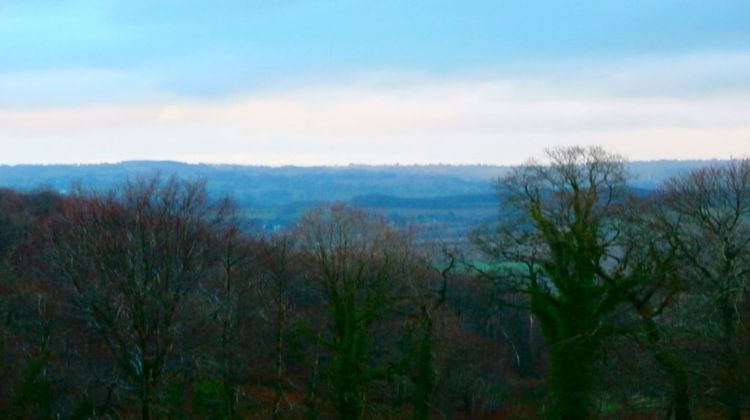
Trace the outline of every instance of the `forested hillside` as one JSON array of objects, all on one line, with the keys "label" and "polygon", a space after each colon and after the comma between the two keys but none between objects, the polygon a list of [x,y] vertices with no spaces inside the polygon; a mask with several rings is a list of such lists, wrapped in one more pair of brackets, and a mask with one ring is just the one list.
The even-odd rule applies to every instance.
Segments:
[{"label": "forested hillside", "polygon": [[[550,150],[547,163],[505,169],[493,192],[483,177],[442,173],[443,166],[417,175],[418,168],[268,169],[158,164],[179,170],[176,177],[151,175],[152,163],[84,167],[91,188],[68,189],[74,167],[48,167],[49,175],[33,174],[34,167],[2,169],[17,189],[0,190],[0,411],[9,418],[339,418],[527,418],[740,419],[750,414],[750,322],[750,159],[715,163],[665,179],[656,189],[638,188],[620,157],[598,148],[563,148]],[[223,185],[270,177],[258,190],[279,188],[284,176],[305,185],[349,185],[311,202],[341,199],[350,202],[303,209],[295,224],[271,232],[246,229],[245,213],[253,210],[251,201],[227,201],[195,176]],[[410,209],[417,217],[446,209],[487,209],[487,221],[466,231],[462,247],[417,235],[407,226],[367,209]],[[34,179],[58,176],[52,190],[30,189]],[[233,187],[249,194],[261,194],[249,183]],[[650,169],[659,179],[674,169]],[[242,172],[222,178],[211,171]],[[445,190],[426,181],[446,180]],[[387,185],[404,194],[384,194]]]},{"label": "forested hillside", "polygon": [[[264,229],[273,230],[290,226],[305,211],[325,203],[343,202],[377,211],[402,226],[408,224],[420,226],[430,237],[443,236],[449,241],[464,235],[474,226],[496,217],[496,205],[494,179],[510,172],[510,167],[483,165],[364,166],[356,165],[337,167],[268,167],[225,165],[200,165],[171,162],[132,161],[115,164],[75,165],[32,165],[0,166],[0,186],[27,191],[43,187],[65,193],[76,185],[100,190],[116,187],[128,179],[159,173],[164,176],[176,176],[182,179],[206,180],[209,192],[215,197],[228,195],[242,207],[244,217],[257,221]],[[707,164],[700,161],[629,162],[627,169],[632,175],[633,188],[652,189],[671,176]]]}]

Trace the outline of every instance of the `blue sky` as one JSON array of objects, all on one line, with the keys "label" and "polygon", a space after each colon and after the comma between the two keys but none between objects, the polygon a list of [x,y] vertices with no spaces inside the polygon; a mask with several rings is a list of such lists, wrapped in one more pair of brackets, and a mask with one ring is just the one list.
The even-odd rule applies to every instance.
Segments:
[{"label": "blue sky", "polygon": [[0,3],[0,145],[6,147],[0,162],[86,162],[151,159],[274,164],[417,163],[517,163],[551,145],[600,144],[635,159],[716,157],[745,154],[750,150],[750,8],[748,1],[662,1],[658,0],[604,1],[390,1],[277,0],[273,1],[95,1],[7,0]]}]

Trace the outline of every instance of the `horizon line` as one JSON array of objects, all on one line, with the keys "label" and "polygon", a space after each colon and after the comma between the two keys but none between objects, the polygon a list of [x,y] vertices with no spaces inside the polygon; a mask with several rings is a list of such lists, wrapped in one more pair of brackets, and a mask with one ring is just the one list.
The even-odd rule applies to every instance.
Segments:
[{"label": "horizon line", "polygon": [[[524,166],[524,162],[511,164],[489,163],[453,163],[445,162],[423,163],[404,163],[400,162],[388,163],[362,163],[352,162],[344,164],[275,164],[222,162],[190,161],[167,159],[125,159],[127,160],[87,162],[47,162],[0,163],[0,167],[41,166],[113,166],[136,163],[155,164],[176,164],[188,166],[227,166],[281,169],[283,168],[339,168],[343,169],[354,167],[434,167],[439,166],[452,167],[509,167]],[[710,162],[720,162],[733,160],[743,157],[730,157],[724,158],[696,158],[690,159],[674,158],[640,159],[635,160],[623,159],[624,164],[635,163],[649,163],[672,162],[687,163]]]}]

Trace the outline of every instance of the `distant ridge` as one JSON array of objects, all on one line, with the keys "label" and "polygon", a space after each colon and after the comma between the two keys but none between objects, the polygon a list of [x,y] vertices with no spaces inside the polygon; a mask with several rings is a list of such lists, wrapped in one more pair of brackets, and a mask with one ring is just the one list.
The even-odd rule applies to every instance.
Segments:
[{"label": "distant ridge", "polygon": [[[325,203],[344,202],[382,213],[395,222],[425,226],[443,226],[436,230],[459,236],[476,224],[497,216],[497,202],[493,180],[508,173],[512,167],[489,165],[363,165],[302,167],[298,166],[271,167],[228,164],[194,164],[175,161],[136,160],[116,163],[37,165],[0,165],[0,187],[28,190],[47,188],[65,193],[75,184],[96,189],[113,188],[128,179],[157,173],[188,179],[205,179],[210,191],[215,197],[227,195],[233,198],[242,209],[244,216],[271,230],[294,223],[303,211]],[[639,190],[653,189],[669,177],[703,166],[721,161],[687,161],[661,160],[631,162],[627,164],[628,171],[634,176],[633,187]]]},{"label": "distant ridge", "polygon": [[[264,165],[250,165],[227,163],[192,163],[170,160],[127,160],[113,163],[80,163],[64,164],[60,163],[38,164],[0,164],[0,171],[25,168],[67,168],[71,169],[88,168],[96,168],[118,170],[147,169],[151,170],[168,169],[228,170],[254,172],[262,171],[271,173],[308,172],[322,171],[327,172],[357,171],[392,172],[434,174],[490,178],[506,172],[517,165],[469,164],[399,164],[377,165],[353,163],[346,165],[313,165],[309,166],[291,165],[274,166]],[[632,161],[625,163],[631,169],[652,171],[656,169],[689,169],[727,161],[714,159],[708,160],[664,160]]]},{"label": "distant ridge", "polygon": [[[398,195],[399,191],[406,197],[429,197],[453,195],[486,193],[488,182],[507,173],[513,167],[493,165],[457,165],[441,164],[419,165],[373,165],[353,164],[345,166],[283,166],[279,167],[229,164],[187,163],[176,161],[133,160],[116,163],[86,164],[38,164],[0,165],[0,186],[24,189],[32,189],[44,186],[63,191],[78,182],[95,187],[107,187],[121,182],[127,178],[158,173],[188,178],[206,178],[211,188],[226,192],[235,192],[246,189],[277,190],[287,190],[291,200],[348,199],[358,195],[375,194]],[[633,184],[640,188],[653,188],[671,176],[703,166],[723,162],[719,160],[657,160],[653,161],[635,161],[627,163],[628,171],[634,176]]]}]

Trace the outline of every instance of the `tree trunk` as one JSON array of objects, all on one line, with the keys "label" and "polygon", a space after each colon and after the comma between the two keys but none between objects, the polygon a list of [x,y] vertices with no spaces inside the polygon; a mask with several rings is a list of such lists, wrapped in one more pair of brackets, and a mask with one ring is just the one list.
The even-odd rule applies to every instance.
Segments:
[{"label": "tree trunk", "polygon": [[142,420],[150,420],[151,417],[150,412],[150,392],[149,385],[146,380],[143,384],[142,394],[141,399],[141,404]]},{"label": "tree trunk", "polygon": [[274,419],[280,418],[281,412],[281,405],[283,400],[284,390],[283,383],[285,370],[284,365],[284,343],[283,339],[285,331],[285,324],[286,312],[280,296],[277,301],[278,308],[276,324],[275,357],[275,368],[276,372],[275,385],[275,393],[273,405],[273,411],[272,415]]},{"label": "tree trunk", "polygon": [[673,356],[669,351],[664,349],[660,332],[657,325],[653,319],[651,308],[645,305],[638,305],[637,310],[642,319],[648,342],[651,351],[654,358],[668,375],[672,391],[671,400],[671,407],[674,411],[675,420],[692,420],[692,416],[690,408],[690,399],[687,374],[680,363]]},{"label": "tree trunk", "polygon": [[730,300],[728,291],[724,291],[719,302],[721,306],[722,316],[723,336],[723,355],[724,363],[722,375],[723,389],[721,400],[725,407],[728,420],[741,420],[742,415],[741,400],[741,394],[738,390],[738,385],[741,381],[737,376],[740,371],[740,366],[739,357],[735,349],[734,345],[737,335],[737,327],[738,321],[732,301]]},{"label": "tree trunk", "polygon": [[430,413],[430,400],[434,389],[435,377],[433,351],[434,344],[433,339],[433,324],[427,313],[425,323],[418,349],[417,360],[417,374],[415,380],[414,409],[414,419],[421,420],[425,420],[429,419]]},{"label": "tree trunk", "polygon": [[591,398],[592,378],[591,374],[592,364],[592,352],[578,343],[568,343],[562,344],[558,343],[553,347],[557,348],[550,351],[551,363],[551,382],[553,402],[553,410],[551,418],[562,420],[587,420],[592,418],[591,409]]},{"label": "tree trunk", "polygon": [[730,392],[730,394],[726,397],[724,401],[726,408],[727,420],[741,420],[742,416],[742,410],[740,406],[739,399],[735,392]]}]

